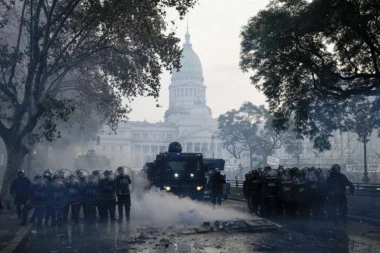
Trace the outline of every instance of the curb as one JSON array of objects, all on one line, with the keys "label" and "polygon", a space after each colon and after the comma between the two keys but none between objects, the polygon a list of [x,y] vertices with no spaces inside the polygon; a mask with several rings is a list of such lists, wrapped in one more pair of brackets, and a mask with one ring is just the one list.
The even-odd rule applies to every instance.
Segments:
[{"label": "curb", "polygon": [[379,219],[375,219],[363,217],[348,215],[347,214],[347,218],[353,221],[354,221],[362,223],[366,223],[371,225],[380,226],[380,221]]},{"label": "curb", "polygon": [[29,224],[24,227],[20,228],[19,230],[13,238],[1,251],[3,253],[10,253],[14,252],[19,245],[27,238],[32,227],[32,226],[33,225]]}]

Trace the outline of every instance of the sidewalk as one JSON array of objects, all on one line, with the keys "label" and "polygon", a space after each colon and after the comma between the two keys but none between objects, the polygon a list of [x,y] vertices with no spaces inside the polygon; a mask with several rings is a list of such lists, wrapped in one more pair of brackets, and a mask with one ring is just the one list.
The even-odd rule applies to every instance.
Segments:
[{"label": "sidewalk", "polygon": [[1,210],[0,219],[0,253],[8,253],[13,252],[16,248],[28,235],[31,228],[31,223],[26,226],[19,226],[20,221],[17,217],[16,209],[5,209],[7,208]]}]

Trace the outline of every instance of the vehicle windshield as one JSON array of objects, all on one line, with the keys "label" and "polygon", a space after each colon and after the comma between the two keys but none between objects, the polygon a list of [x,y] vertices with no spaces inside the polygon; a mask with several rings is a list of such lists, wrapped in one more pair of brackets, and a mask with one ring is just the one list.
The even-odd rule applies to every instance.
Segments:
[{"label": "vehicle windshield", "polygon": [[175,161],[166,161],[165,164],[166,171],[184,171],[182,172],[189,171],[195,171],[200,170],[200,162],[197,160],[177,160]]}]

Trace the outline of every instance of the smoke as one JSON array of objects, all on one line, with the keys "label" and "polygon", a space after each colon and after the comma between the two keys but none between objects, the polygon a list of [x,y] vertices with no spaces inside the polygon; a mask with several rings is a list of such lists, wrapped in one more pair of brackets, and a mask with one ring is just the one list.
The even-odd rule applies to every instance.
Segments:
[{"label": "smoke", "polygon": [[193,200],[187,197],[186,198],[182,198],[167,192],[156,189],[152,189],[148,191],[144,190],[147,183],[143,178],[143,175],[139,175],[135,176],[134,189],[131,196],[132,205],[131,208],[131,219],[134,224],[139,225],[152,225],[156,224],[177,225],[183,225],[200,224],[205,221],[226,220],[231,220],[239,218],[244,219],[252,219],[252,217],[247,214],[225,206],[217,206],[214,208],[210,202],[202,202]]}]

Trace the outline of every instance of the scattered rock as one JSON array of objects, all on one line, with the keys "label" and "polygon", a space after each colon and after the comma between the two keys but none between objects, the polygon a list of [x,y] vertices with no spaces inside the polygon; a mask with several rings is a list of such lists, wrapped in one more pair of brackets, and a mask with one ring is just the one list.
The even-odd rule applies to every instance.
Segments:
[{"label": "scattered rock", "polygon": [[164,238],[162,238],[162,240],[161,238],[159,242],[160,244],[161,245],[165,247],[168,248],[170,244],[170,241],[168,239]]}]

